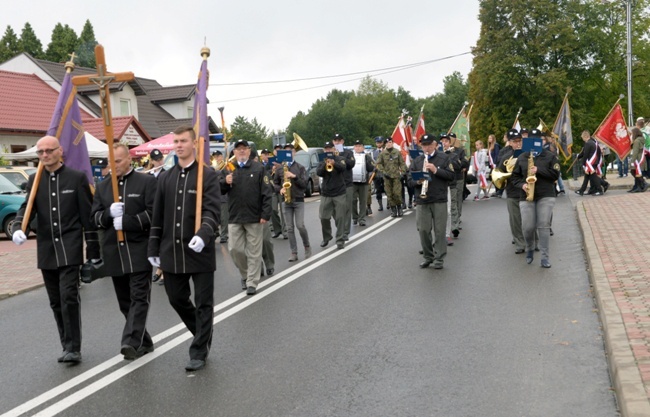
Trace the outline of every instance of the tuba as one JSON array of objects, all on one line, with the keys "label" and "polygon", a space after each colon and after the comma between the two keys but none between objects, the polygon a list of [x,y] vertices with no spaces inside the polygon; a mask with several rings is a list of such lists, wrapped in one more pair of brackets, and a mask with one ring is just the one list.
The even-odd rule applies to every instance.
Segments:
[{"label": "tuba", "polygon": [[537,180],[536,176],[532,173],[532,169],[534,166],[534,159],[531,151],[528,159],[528,169],[527,173],[526,182],[528,185],[526,192],[526,201],[530,202],[534,200],[535,183]]},{"label": "tuba", "polygon": [[493,169],[490,176],[492,181],[495,186],[500,189],[504,187],[507,180],[512,174],[516,163],[516,159],[512,155],[504,164],[507,172],[501,172],[495,169]]}]

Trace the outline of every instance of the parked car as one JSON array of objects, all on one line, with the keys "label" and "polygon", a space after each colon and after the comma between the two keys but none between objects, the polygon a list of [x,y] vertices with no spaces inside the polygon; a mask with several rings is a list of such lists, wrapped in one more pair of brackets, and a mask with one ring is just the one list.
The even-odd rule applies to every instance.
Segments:
[{"label": "parked car", "polygon": [[20,189],[24,189],[28,180],[29,175],[36,172],[37,168],[28,166],[0,166],[0,176],[4,177],[10,181]]},{"label": "parked car", "polygon": [[[12,226],[15,221],[16,214],[26,197],[26,193],[8,179],[3,176],[0,176],[0,225],[2,225],[3,230],[7,237],[12,238],[11,230]],[[29,233],[29,229],[26,234],[27,236]]]},{"label": "parked car", "polygon": [[304,166],[306,170],[308,178],[308,183],[305,192],[305,197],[310,197],[315,192],[320,192],[320,178],[316,172],[319,162],[319,154],[324,153],[323,148],[311,147],[306,150],[301,150],[296,152],[295,161]]}]

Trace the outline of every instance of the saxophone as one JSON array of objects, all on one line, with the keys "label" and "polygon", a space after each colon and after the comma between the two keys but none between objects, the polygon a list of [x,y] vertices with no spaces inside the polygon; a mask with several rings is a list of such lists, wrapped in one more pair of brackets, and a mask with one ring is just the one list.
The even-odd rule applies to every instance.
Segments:
[{"label": "saxophone", "polygon": [[530,202],[533,201],[534,197],[535,183],[537,180],[536,176],[532,173],[532,169],[534,166],[534,159],[531,151],[528,159],[528,169],[527,173],[526,182],[528,185],[526,193],[526,201]]},{"label": "saxophone", "polygon": [[284,199],[285,204],[291,204],[292,202],[291,191],[292,184],[290,179],[286,177],[286,174],[289,170],[287,162],[284,162],[283,165],[284,181],[282,185],[285,190]]}]

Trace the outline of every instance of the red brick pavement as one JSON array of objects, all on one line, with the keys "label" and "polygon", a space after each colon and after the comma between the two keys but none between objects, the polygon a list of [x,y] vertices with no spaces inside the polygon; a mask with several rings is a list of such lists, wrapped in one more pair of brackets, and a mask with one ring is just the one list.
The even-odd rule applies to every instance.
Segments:
[{"label": "red brick pavement", "polygon": [[603,197],[581,199],[577,206],[578,215],[583,231],[586,252],[590,266],[590,272],[605,332],[611,372],[623,416],[650,416],[650,236],[650,217],[647,212],[650,205],[650,193],[639,194],[607,195]]},{"label": "red brick pavement", "polygon": [[38,287],[43,285],[42,277],[40,271],[36,267],[36,240],[33,234],[26,243],[20,246],[15,245],[11,240],[4,238],[0,241],[0,300]]}]

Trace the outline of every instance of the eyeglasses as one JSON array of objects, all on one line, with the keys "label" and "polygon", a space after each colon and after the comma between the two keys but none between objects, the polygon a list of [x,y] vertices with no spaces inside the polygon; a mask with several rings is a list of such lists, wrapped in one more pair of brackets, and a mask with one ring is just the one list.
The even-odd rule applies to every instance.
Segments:
[{"label": "eyeglasses", "polygon": [[50,155],[56,150],[60,148],[58,147],[51,149],[46,149],[38,150],[37,149],[36,154],[40,156],[44,154]]}]

